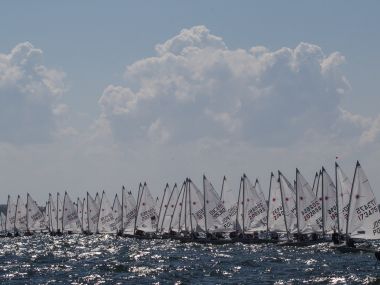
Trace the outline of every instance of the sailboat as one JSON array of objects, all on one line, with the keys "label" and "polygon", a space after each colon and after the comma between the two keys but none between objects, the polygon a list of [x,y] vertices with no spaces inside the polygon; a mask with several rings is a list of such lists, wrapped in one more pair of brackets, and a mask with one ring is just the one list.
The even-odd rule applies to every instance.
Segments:
[{"label": "sailboat", "polygon": [[322,202],[322,225],[323,235],[332,234],[337,231],[338,227],[337,199],[336,186],[327,172],[324,167],[322,167],[321,174],[321,180],[322,180],[320,184],[322,188],[321,190],[322,194],[320,199]]},{"label": "sailboat", "polygon": [[292,184],[288,180],[279,170],[278,172],[278,177],[281,195],[282,204],[283,210],[285,216],[285,220],[286,232],[289,240],[291,235],[297,232],[297,230],[296,197],[295,191]]},{"label": "sailboat", "polygon": [[63,205],[62,220],[62,233],[81,233],[82,231],[80,220],[78,214],[78,210],[76,206],[72,201],[68,193],[66,191],[65,193]]},{"label": "sailboat", "polygon": [[379,258],[380,254],[377,250],[370,246],[356,246],[354,242],[356,240],[376,240],[380,239],[380,213],[376,199],[368,179],[358,160],[357,162],[351,189],[347,223],[346,228],[346,242],[342,245],[335,246],[338,250],[345,252],[357,252],[362,251],[375,253],[377,258]]},{"label": "sailboat", "polygon": [[204,205],[206,216],[205,223],[206,233],[222,233],[229,229],[230,225],[231,225],[228,218],[228,214],[227,210],[212,184],[204,174],[203,178],[204,194]]},{"label": "sailboat", "polygon": [[5,229],[6,217],[4,213],[2,212],[0,212],[0,235],[3,236],[1,235],[5,234],[6,230]]},{"label": "sailboat", "polygon": [[306,180],[302,175],[298,169],[296,169],[296,197],[297,219],[297,232],[300,239],[301,235],[317,233],[322,231],[322,226],[317,223],[318,217],[322,215],[322,202],[316,196],[313,192],[312,189]]},{"label": "sailboat", "polygon": [[7,206],[6,218],[5,223],[5,231],[6,231],[8,236],[10,236],[13,234],[14,234],[15,221],[16,211],[16,205],[13,200],[12,200],[10,195],[8,195]]},{"label": "sailboat", "polygon": [[335,166],[335,177],[336,191],[337,199],[336,197],[337,207],[337,213],[338,217],[337,221],[338,227],[338,234],[341,235],[346,231],[350,201],[352,183],[348,177],[343,171],[340,167],[336,161]]},{"label": "sailboat", "polygon": [[170,197],[169,188],[169,184],[167,183],[164,189],[164,190],[161,201],[160,206],[158,210],[158,220],[157,229],[157,233],[161,233],[162,231],[162,226],[165,215],[164,213],[167,207],[169,198]]},{"label": "sailboat", "polygon": [[114,215],[111,205],[106,194],[104,190],[103,190],[101,199],[100,204],[100,209],[97,226],[97,230],[96,233],[116,234],[118,230],[116,218]]},{"label": "sailboat", "polygon": [[118,196],[116,193],[114,200],[112,208],[113,214],[115,218],[115,223],[117,230],[117,232],[120,236],[122,233],[122,223],[123,219],[122,214],[122,205],[119,200]]},{"label": "sailboat", "polygon": [[[87,234],[93,234],[97,232],[97,227],[99,218],[100,204],[100,199],[99,202],[99,206],[97,200],[92,198],[92,197],[87,191],[87,226],[88,226],[87,230]],[[99,197],[97,192],[96,197]]]},{"label": "sailboat", "polygon": [[125,235],[133,235],[134,233],[135,227],[135,223],[137,212],[137,203],[134,197],[133,196],[131,191],[127,192],[124,186],[122,188],[122,233]]},{"label": "sailboat", "polygon": [[241,185],[239,193],[238,206],[238,217],[237,221],[238,225],[238,228],[244,236],[247,235],[257,235],[259,231],[267,231],[267,218],[268,210],[266,201],[262,194],[259,193],[256,188],[251,182],[248,177],[244,174],[241,181]]},{"label": "sailboat", "polygon": [[228,223],[228,226],[225,227],[225,231],[228,232],[232,232],[236,230],[236,217],[237,213],[238,205],[236,194],[235,192],[228,182],[228,181],[225,175],[223,178],[221,194],[221,198],[220,198],[222,202],[225,206],[227,210],[228,215],[227,215],[225,223],[229,222]]},{"label": "sailboat", "polygon": [[272,171],[270,181],[269,195],[268,204],[268,212],[267,217],[268,215],[267,230],[268,236],[270,236],[274,239],[278,239],[278,234],[287,234],[286,218],[285,218],[282,198],[280,181],[279,177],[276,178]]},{"label": "sailboat", "polygon": [[15,221],[14,228],[14,233],[16,236],[21,234],[22,233],[26,233],[27,231],[27,212],[26,208],[27,206],[26,204],[20,195],[19,194],[17,199],[16,206]]},{"label": "sailboat", "polygon": [[156,211],[157,207],[156,206],[156,202],[151,193],[148,187],[146,181],[141,188],[140,193],[138,199],[138,206],[135,224],[135,230],[134,234],[138,236],[143,236],[144,234],[150,236],[156,232],[158,220],[158,215]]},{"label": "sailboat", "polygon": [[173,189],[170,200],[169,207],[169,208],[165,214],[165,216],[169,216],[163,221],[169,220],[168,227],[167,225],[167,230],[171,235],[172,236],[177,236],[181,231],[180,223],[180,219],[182,211],[182,204],[183,198],[185,194],[188,183],[187,178],[183,183],[179,191],[177,187]]},{"label": "sailboat", "polygon": [[317,194],[315,195],[317,196],[318,185],[320,177],[320,173],[316,172],[313,183],[312,189],[313,193]]},{"label": "sailboat", "polygon": [[28,192],[27,194],[27,231],[28,233],[41,231],[46,230],[46,224],[45,217],[36,202],[31,196]]}]

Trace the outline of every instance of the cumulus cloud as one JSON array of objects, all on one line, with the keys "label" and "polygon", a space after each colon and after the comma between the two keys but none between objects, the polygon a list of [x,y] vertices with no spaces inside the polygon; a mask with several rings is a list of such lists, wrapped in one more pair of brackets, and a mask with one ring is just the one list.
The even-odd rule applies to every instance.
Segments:
[{"label": "cumulus cloud", "polygon": [[331,133],[341,115],[339,105],[341,96],[351,88],[340,69],[346,58],[337,52],[326,55],[319,46],[308,43],[301,43],[293,49],[285,47],[273,51],[261,46],[253,47],[249,50],[241,49],[234,50],[228,49],[222,38],[214,35],[204,26],[198,26],[183,30],[177,35],[161,44],[156,45],[157,56],[145,58],[127,66],[125,74],[125,84],[121,86],[109,85],[104,91],[99,101],[104,117],[109,120],[112,131],[116,138],[122,141],[127,141],[152,138],[152,132],[160,129],[159,141],[177,142],[209,138],[249,141],[259,145],[288,145],[311,132]]},{"label": "cumulus cloud", "polygon": [[17,44],[8,54],[0,53],[0,141],[4,142],[20,144],[45,142],[50,140],[51,136],[55,129],[55,114],[63,112],[63,106],[55,106],[59,97],[64,93],[65,89],[64,81],[65,75],[63,72],[46,67],[43,63],[43,53],[41,49],[36,48],[29,42]]}]

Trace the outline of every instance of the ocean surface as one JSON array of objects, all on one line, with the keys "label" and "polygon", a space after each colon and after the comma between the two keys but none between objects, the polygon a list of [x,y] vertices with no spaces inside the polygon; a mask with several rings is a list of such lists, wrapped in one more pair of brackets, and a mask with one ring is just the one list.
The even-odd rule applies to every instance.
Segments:
[{"label": "ocean surface", "polygon": [[191,243],[183,244],[177,241],[165,240],[137,240],[129,238],[118,238],[106,235],[52,237],[48,235],[37,235],[32,237],[0,238],[0,284],[380,284],[380,263],[373,254],[341,253],[331,250],[325,243],[304,248],[284,247],[273,245],[244,245],[239,243],[226,245],[203,245]]}]

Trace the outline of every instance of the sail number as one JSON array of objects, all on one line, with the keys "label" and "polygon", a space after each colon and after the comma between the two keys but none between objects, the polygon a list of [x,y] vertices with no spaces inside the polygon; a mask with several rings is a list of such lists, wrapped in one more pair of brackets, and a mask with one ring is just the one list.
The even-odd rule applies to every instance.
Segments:
[{"label": "sail number", "polygon": [[372,200],[368,202],[368,203],[358,207],[356,209],[357,216],[360,221],[367,218],[373,214],[379,211],[378,207],[376,204],[375,199]]}]

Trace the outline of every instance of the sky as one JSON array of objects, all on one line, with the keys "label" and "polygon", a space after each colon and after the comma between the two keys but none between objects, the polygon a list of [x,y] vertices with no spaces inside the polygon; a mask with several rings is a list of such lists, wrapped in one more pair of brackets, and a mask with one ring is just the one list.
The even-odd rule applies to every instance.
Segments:
[{"label": "sky", "polygon": [[166,184],[180,183],[188,176],[200,187],[204,173],[219,192],[224,174],[230,185],[238,190],[240,177],[244,172],[253,181],[258,178],[264,190],[268,194],[270,172],[280,170],[291,180],[295,178],[296,168],[312,183],[315,172],[324,166],[333,178],[336,156],[343,170],[352,178],[356,160],[361,162],[379,202],[380,194],[379,160],[380,156],[380,99],[378,88],[380,80],[380,25],[378,1],[314,1],[66,1],[58,4],[47,1],[9,1],[0,3],[0,203],[6,203],[7,195],[24,195],[28,192],[42,205],[50,193],[68,191],[73,199],[104,190],[111,196],[120,191],[122,185],[136,194],[139,182],[146,182],[155,196],[161,194]]}]

